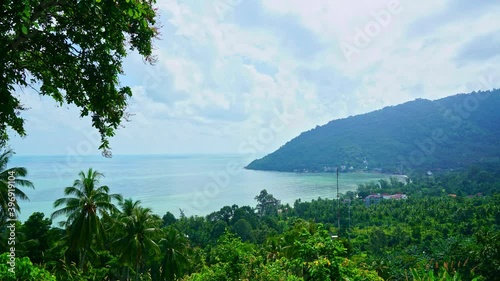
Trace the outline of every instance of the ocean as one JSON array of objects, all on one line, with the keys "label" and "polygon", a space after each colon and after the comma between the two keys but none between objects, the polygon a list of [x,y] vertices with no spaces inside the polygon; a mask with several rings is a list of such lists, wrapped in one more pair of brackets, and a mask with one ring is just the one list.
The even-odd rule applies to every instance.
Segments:
[{"label": "ocean", "polygon": [[[196,215],[203,216],[227,206],[235,205],[256,207],[256,197],[263,188],[283,203],[293,204],[299,198],[304,201],[320,198],[336,198],[336,175],[332,173],[287,173],[246,170],[242,168],[251,161],[238,155],[115,155],[111,158],[105,158],[99,155],[91,156],[20,156],[14,155],[8,167],[19,166],[28,168],[28,179],[34,183],[35,189],[23,189],[31,201],[20,201],[21,211],[19,219],[24,222],[33,212],[42,212],[48,217],[54,211],[53,204],[55,200],[64,196],[64,188],[72,185],[79,172],[92,168],[104,174],[99,185],[107,185],[110,189],[110,193],[119,193],[125,198],[130,198],[141,201],[143,206],[151,208],[155,214],[162,216],[169,210],[178,218],[182,209],[186,216]],[[341,193],[356,189],[358,184],[389,177],[389,175],[365,173],[340,174],[339,189]]]}]

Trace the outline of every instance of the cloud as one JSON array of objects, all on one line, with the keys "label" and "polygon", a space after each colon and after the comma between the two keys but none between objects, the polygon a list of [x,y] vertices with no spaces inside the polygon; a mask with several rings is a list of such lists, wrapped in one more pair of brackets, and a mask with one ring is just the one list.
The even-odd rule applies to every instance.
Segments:
[{"label": "cloud", "polygon": [[[367,112],[421,97],[434,99],[458,93],[500,86],[500,79],[492,78],[486,83],[480,82],[486,77],[494,77],[500,73],[500,59],[497,53],[500,34],[499,3],[489,0],[479,3],[462,0],[457,1],[359,0],[351,2],[324,0],[311,1],[291,0],[253,1],[248,0],[184,1],[158,1],[162,40],[156,42],[157,64],[148,66],[136,52],[128,56],[124,63],[125,75],[120,77],[122,85],[132,86],[134,92],[129,109],[133,116],[110,142],[114,152],[119,154],[154,153],[238,152],[238,147],[249,138],[267,128],[278,112],[290,112],[294,119],[258,153],[271,152],[301,132],[334,119]],[[50,99],[20,93],[31,110],[25,113],[29,138],[12,140],[19,153],[46,153],[65,154],[68,147],[75,147],[90,128],[90,120],[78,118],[78,110],[73,107],[56,108]],[[352,47],[353,54],[346,54],[346,45]],[[42,147],[36,145],[44,142],[48,143]]]},{"label": "cloud", "polygon": [[257,1],[242,1],[242,3],[234,8],[233,18],[236,24],[243,28],[260,29],[264,29],[268,32],[273,34],[277,43],[284,47],[282,50],[291,54],[294,58],[299,60],[304,59],[309,59],[317,54],[326,47],[313,32],[301,24],[298,17],[291,15],[271,13],[263,9],[261,2]]},{"label": "cloud", "polygon": [[481,62],[486,60],[491,59],[500,55],[500,28],[498,31],[484,35],[482,35],[475,37],[470,40],[459,49],[456,59],[457,63],[465,63],[473,61],[477,61]]},{"label": "cloud", "polygon": [[493,0],[486,0],[479,2],[464,0],[451,0],[447,1],[444,1],[436,5],[432,5],[434,8],[414,22],[410,24],[407,30],[408,34],[408,37],[423,36],[436,31],[439,29],[455,24],[458,22],[469,22],[488,15],[497,15],[499,11],[498,1]]}]

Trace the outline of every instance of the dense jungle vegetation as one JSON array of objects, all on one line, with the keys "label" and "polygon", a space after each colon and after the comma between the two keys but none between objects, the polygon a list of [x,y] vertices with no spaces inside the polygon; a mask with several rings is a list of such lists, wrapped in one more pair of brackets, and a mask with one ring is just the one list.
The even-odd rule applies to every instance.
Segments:
[{"label": "dense jungle vegetation", "polygon": [[[33,213],[24,223],[16,222],[16,273],[8,272],[9,250],[8,238],[10,223],[6,220],[5,177],[13,169],[22,174],[22,168],[6,168],[5,164],[10,154],[3,154],[2,159],[2,211],[0,280],[323,280],[494,280],[500,276],[500,183],[498,166],[477,166],[464,170],[426,176],[412,176],[406,183],[393,179],[359,185],[357,192],[343,193],[340,201],[319,198],[310,202],[297,201],[292,205],[283,205],[264,189],[256,197],[256,206],[226,206],[206,216],[175,216],[170,212],[160,217],[140,202],[111,193],[111,188],[99,185],[100,173],[91,169],[81,173],[73,185],[65,189],[66,197],[56,200],[53,214]],[[377,204],[367,205],[361,197],[374,193],[401,193],[409,195],[407,200],[382,200]],[[52,225],[59,220],[65,221],[59,226]],[[19,179],[25,186],[29,186],[28,181]]]}]

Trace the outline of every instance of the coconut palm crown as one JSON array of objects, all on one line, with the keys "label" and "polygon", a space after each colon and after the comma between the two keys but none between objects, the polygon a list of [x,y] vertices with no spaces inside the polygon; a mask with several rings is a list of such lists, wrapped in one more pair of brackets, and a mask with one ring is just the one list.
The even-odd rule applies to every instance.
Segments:
[{"label": "coconut palm crown", "polygon": [[104,216],[109,216],[109,212],[117,211],[117,207],[113,204],[112,199],[122,201],[122,196],[118,194],[109,194],[109,186],[99,186],[99,180],[104,175],[90,168],[85,174],[82,170],[79,174],[79,178],[74,181],[73,185],[65,188],[64,193],[67,197],[57,199],[54,203],[55,208],[63,207],[57,210],[51,215],[51,219],[64,215],[67,219],[61,224],[66,227],[68,235],[67,234],[68,251],[75,251],[79,252],[80,266],[82,269],[86,256],[89,252],[94,252],[92,247],[93,243],[100,244],[104,240],[105,232],[101,219]]},{"label": "coconut palm crown", "polygon": [[[26,168],[22,167],[14,167],[8,168],[8,166],[10,159],[15,153],[10,149],[6,149],[0,153],[0,218],[2,219],[2,223],[7,217],[9,208],[8,204],[10,200],[9,195],[9,177],[15,178],[13,186],[14,186],[14,192],[16,199],[26,200],[30,201],[28,197],[19,187],[26,187],[34,189],[33,183],[23,178],[27,176],[28,173]],[[15,206],[14,207],[17,212],[20,212],[20,208],[18,202],[14,201]]]}]

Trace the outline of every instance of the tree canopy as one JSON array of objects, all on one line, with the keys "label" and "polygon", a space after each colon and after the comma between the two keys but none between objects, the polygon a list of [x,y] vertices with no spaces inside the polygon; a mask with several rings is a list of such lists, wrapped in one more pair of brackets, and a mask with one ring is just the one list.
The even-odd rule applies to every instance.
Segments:
[{"label": "tree canopy", "polygon": [[[277,211],[258,213],[261,202],[280,201],[263,189],[257,197],[257,206],[226,206],[206,216],[181,216],[177,219],[172,213],[167,213],[163,219],[138,201],[130,199],[119,201],[120,210],[109,204],[109,197],[122,197],[109,195],[107,187],[99,187],[97,172],[81,173],[73,186],[66,189],[68,197],[55,201],[62,204],[56,214],[66,213],[70,223],[66,223],[63,229],[56,227],[41,213],[33,213],[26,222],[16,222],[16,273],[9,272],[10,246],[6,242],[11,230],[4,226],[0,228],[0,262],[0,280],[139,280],[260,280],[317,281],[340,280],[497,280],[500,275],[500,186],[499,167],[474,166],[466,170],[416,177],[404,184],[394,180],[363,184],[344,201],[337,205],[336,199],[296,200],[293,205],[287,204],[277,206]],[[392,193],[403,192],[408,195],[407,200],[387,199],[368,205],[355,195],[363,192]],[[107,235],[101,235],[94,230],[102,229]],[[340,231],[336,214],[340,212]]]},{"label": "tree canopy", "polygon": [[137,50],[148,62],[153,63],[152,49],[153,39],[157,36],[155,0],[21,0],[7,0],[0,3],[0,145],[9,139],[8,130],[12,130],[21,136],[26,136],[22,111],[26,110],[15,87],[31,88],[44,96],[51,96],[60,106],[64,103],[76,105],[81,111],[81,117],[91,116],[93,125],[101,134],[101,144],[99,148],[106,152],[110,150],[108,138],[113,136],[116,130],[126,116],[127,99],[132,95],[131,88],[119,84],[119,75],[123,73],[122,62],[128,50]]}]

